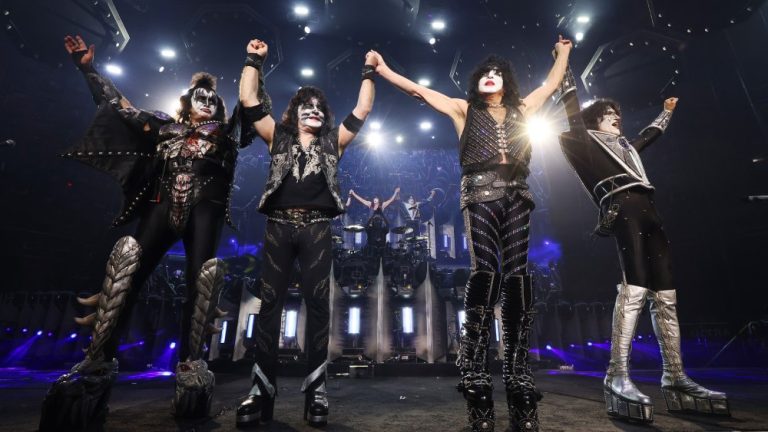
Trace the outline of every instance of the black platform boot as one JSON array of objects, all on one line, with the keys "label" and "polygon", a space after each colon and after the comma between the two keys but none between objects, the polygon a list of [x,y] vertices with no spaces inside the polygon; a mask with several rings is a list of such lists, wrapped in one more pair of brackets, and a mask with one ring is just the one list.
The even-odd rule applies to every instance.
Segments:
[{"label": "black platform boot", "polygon": [[493,306],[498,299],[499,273],[477,271],[470,274],[465,294],[465,320],[461,339],[459,356],[457,362],[461,372],[461,381],[457,387],[467,401],[467,408],[468,420],[473,432],[477,431],[488,432],[494,430],[495,422],[495,415],[492,395],[493,387],[491,376],[488,367],[488,352],[490,328],[494,315]]},{"label": "black platform boot", "polygon": [[246,400],[241,403],[236,412],[236,427],[243,427],[256,426],[261,422],[266,423],[272,420],[276,393],[275,378],[273,368],[270,368],[265,372],[256,361],[253,366],[251,377],[253,385]]},{"label": "black platform boot", "polygon": [[310,426],[319,427],[324,426],[328,423],[329,409],[329,404],[327,396],[326,383],[327,360],[308,375],[302,384],[301,391],[305,393],[304,418]]},{"label": "black platform boot", "polygon": [[520,431],[531,432],[539,430],[539,425],[537,403],[543,397],[536,389],[533,374],[528,362],[529,350],[529,337],[534,318],[532,289],[530,276],[504,275],[501,288],[501,315],[503,328],[504,350],[503,376],[507,397],[507,403],[510,421],[510,430],[514,432]]}]

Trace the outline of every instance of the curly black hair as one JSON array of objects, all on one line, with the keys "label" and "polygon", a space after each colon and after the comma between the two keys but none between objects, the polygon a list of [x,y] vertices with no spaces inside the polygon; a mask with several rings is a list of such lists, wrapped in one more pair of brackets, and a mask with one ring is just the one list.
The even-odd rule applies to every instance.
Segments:
[{"label": "curly black hair", "polygon": [[[190,83],[190,88],[180,98],[180,107],[177,113],[179,123],[186,123],[190,122],[191,110],[191,102],[194,91],[198,88],[203,88],[211,91],[216,92],[216,77],[206,72],[197,72],[192,77]],[[219,121],[223,123],[226,122],[226,108],[223,99],[216,93],[217,104],[216,113],[211,120]]]},{"label": "curly black hair", "polygon": [[614,100],[606,98],[602,98],[597,100],[586,108],[582,110],[580,114],[586,128],[593,130],[598,130],[600,121],[610,107],[621,117],[620,105]]},{"label": "curly black hair", "polygon": [[298,130],[298,108],[303,104],[309,102],[312,98],[316,98],[325,117],[325,121],[319,132],[321,136],[327,134],[334,126],[334,119],[326,97],[321,89],[311,86],[301,87],[291,99],[281,118],[281,125],[296,134]]},{"label": "curly black hair", "polygon": [[522,103],[517,82],[513,73],[511,62],[505,58],[495,54],[491,54],[476,67],[469,78],[468,85],[467,102],[471,105],[483,109],[487,108],[487,104],[482,94],[478,91],[477,84],[484,74],[493,69],[495,69],[501,73],[503,80],[503,92],[502,103],[507,106],[519,107]]}]

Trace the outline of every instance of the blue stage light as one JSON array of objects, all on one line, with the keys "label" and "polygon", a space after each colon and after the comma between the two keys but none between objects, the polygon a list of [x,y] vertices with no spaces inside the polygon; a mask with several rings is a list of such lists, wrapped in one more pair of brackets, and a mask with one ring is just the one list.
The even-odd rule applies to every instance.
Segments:
[{"label": "blue stage light", "polygon": [[36,333],[37,336],[41,336],[43,332],[42,330],[38,330]]},{"label": "blue stage light", "polygon": [[176,348],[176,342],[172,342],[169,344],[169,348],[172,350]]},{"label": "blue stage light", "polygon": [[638,335],[638,339],[642,340],[643,338],[643,336],[642,335]]},{"label": "blue stage light", "polygon": [[546,346],[547,351],[548,350],[552,350],[552,346],[548,344]]},{"label": "blue stage light", "polygon": [[575,345],[573,344],[568,345],[571,347],[569,348],[575,348]]},{"label": "blue stage light", "polygon": [[28,331],[28,329],[27,328],[23,328],[22,331],[22,333],[27,333]]},{"label": "blue stage light", "polygon": [[592,345],[593,347],[593,343],[590,341],[591,342],[587,342],[587,345],[591,347]]},{"label": "blue stage light", "polygon": [[77,333],[71,333],[69,336],[70,339],[75,339],[77,337]]}]

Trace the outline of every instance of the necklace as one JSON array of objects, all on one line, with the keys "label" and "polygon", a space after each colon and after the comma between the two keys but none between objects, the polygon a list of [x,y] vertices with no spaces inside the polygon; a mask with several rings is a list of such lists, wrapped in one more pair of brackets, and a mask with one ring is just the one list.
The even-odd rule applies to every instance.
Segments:
[{"label": "necklace", "polygon": [[504,104],[502,103],[487,103],[488,107],[491,108],[499,108],[504,107]]}]

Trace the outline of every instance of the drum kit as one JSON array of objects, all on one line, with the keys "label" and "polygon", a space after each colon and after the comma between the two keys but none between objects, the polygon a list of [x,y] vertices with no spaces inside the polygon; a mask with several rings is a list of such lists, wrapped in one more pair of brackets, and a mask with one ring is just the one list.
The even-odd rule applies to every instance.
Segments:
[{"label": "drum kit", "polygon": [[[413,226],[404,225],[389,229],[392,235],[402,236],[399,240],[391,243],[392,248],[387,248],[386,255],[398,258],[408,258],[412,261],[420,261],[429,258],[429,241],[428,236],[416,235]],[[336,257],[356,255],[361,251],[344,249],[344,239],[338,235],[333,235],[333,240],[334,248],[337,250]],[[365,232],[365,226],[357,224],[343,226],[342,231],[349,233],[358,233]]]}]

